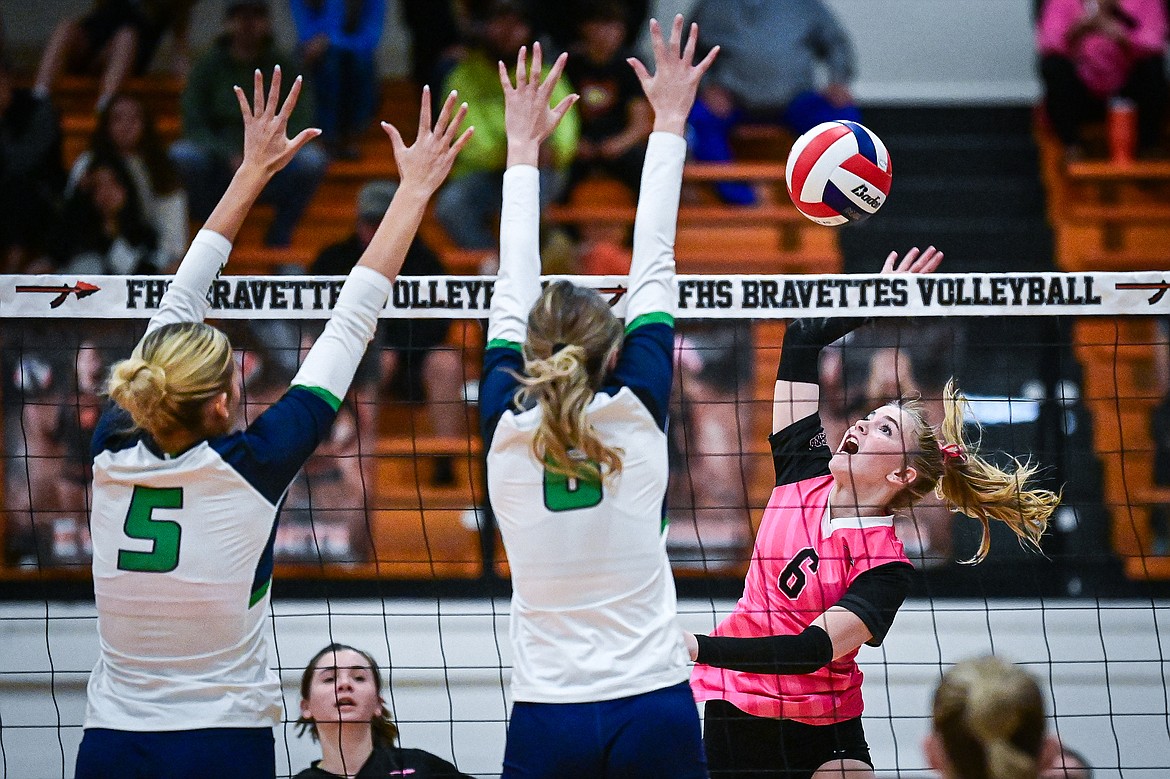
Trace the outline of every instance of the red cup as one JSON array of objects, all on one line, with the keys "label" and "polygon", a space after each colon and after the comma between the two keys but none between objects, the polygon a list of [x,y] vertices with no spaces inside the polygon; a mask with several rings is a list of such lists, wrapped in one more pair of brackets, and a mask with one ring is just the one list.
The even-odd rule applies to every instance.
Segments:
[{"label": "red cup", "polygon": [[1107,133],[1110,157],[1114,163],[1127,164],[1134,162],[1137,146],[1137,115],[1136,106],[1132,100],[1120,97],[1114,97],[1109,104]]}]

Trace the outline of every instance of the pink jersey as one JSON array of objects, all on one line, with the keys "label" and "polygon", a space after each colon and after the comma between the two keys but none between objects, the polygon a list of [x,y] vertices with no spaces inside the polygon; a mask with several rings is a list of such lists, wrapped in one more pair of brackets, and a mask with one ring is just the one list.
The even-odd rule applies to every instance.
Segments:
[{"label": "pink jersey", "polygon": [[[841,517],[829,520],[829,497],[833,483],[825,457],[821,475],[777,485],[764,512],[743,594],[733,612],[711,633],[716,636],[755,637],[801,633],[814,619],[839,602],[855,579],[866,571],[888,563],[909,563],[895,534],[892,517]],[[746,713],[762,717],[791,719],[808,724],[823,725],[859,717],[862,712],[862,676],[853,652],[808,675],[755,674],[697,665],[691,679],[696,700],[725,699]],[[827,452],[822,432],[806,444],[808,451]],[[776,453],[778,482],[784,481],[780,459],[787,454]]]}]

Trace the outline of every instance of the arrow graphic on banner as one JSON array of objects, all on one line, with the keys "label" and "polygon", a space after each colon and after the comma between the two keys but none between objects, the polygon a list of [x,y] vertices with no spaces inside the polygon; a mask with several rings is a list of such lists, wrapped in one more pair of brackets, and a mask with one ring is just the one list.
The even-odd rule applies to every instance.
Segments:
[{"label": "arrow graphic on banner", "polygon": [[1170,288],[1170,283],[1164,282],[1156,283],[1118,283],[1114,286],[1118,289],[1137,290],[1152,290],[1156,293],[1148,299],[1148,304],[1153,305],[1159,302]]},{"label": "arrow graphic on banner", "polygon": [[73,286],[64,285],[56,286],[16,286],[15,291],[19,293],[56,293],[57,295],[50,303],[50,308],[54,309],[62,305],[71,294],[75,294],[79,300],[100,291],[100,287],[80,280]]},{"label": "arrow graphic on banner", "polygon": [[607,294],[612,295],[608,302],[611,307],[617,304],[627,292],[627,288],[621,285],[613,287],[602,287],[595,289],[598,293],[603,295]]}]

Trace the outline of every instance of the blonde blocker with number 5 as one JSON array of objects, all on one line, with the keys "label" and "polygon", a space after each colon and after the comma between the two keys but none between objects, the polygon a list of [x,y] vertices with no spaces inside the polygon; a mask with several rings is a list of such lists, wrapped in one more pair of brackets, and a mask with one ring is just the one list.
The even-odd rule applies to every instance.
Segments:
[{"label": "blonde blocker with number 5", "polygon": [[544,412],[532,443],[533,454],[551,472],[596,483],[622,470],[621,450],[601,443],[589,422],[586,410],[601,386],[622,343],[623,328],[607,304],[595,291],[578,287],[564,280],[547,285],[529,316],[527,338],[523,347],[526,375],[515,376],[522,385],[516,396],[521,406],[535,400]]}]

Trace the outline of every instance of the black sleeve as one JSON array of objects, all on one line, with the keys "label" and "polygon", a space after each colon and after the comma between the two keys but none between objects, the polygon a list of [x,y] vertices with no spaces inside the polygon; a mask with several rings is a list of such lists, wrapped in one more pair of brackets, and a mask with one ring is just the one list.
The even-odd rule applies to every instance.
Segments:
[{"label": "black sleeve", "polygon": [[699,650],[696,662],[710,666],[751,673],[762,673],[786,675],[802,675],[818,671],[833,660],[833,648],[831,639],[825,630],[815,625],[810,625],[801,634],[743,638],[738,637],[697,635]]},{"label": "black sleeve", "polygon": [[913,566],[903,562],[894,562],[878,566],[859,575],[836,605],[845,608],[860,618],[872,634],[871,640],[865,643],[871,646],[878,646],[882,643],[910,589]]},{"label": "black sleeve", "polygon": [[776,486],[793,483],[829,474],[828,465],[832,456],[818,413],[793,422],[785,428],[772,434],[769,438],[776,477]]},{"label": "black sleeve", "polygon": [[866,322],[865,318],[842,318],[803,318],[792,321],[786,328],[777,373],[777,380],[813,384],[819,384],[818,366],[820,351]]}]

